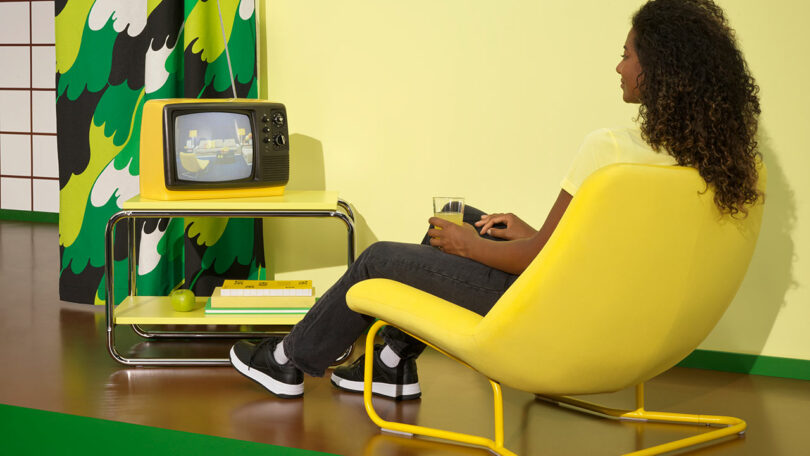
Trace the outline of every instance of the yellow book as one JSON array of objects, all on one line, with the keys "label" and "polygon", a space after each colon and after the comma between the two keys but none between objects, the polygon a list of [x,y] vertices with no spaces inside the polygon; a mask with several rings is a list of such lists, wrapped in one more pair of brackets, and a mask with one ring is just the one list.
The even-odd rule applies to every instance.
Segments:
[{"label": "yellow book", "polygon": [[311,280],[225,280],[222,287],[221,295],[226,296],[315,296],[314,289]]},{"label": "yellow book", "polygon": [[245,296],[223,295],[223,287],[216,287],[209,301],[211,309],[246,309],[251,308],[255,309],[259,308],[272,309],[308,309],[314,304],[316,299],[314,293],[310,296]]}]

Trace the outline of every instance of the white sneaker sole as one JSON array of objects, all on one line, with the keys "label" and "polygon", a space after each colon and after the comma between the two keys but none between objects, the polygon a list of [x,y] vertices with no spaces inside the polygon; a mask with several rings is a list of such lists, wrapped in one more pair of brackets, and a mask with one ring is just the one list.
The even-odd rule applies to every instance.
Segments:
[{"label": "white sneaker sole", "polygon": [[[421,391],[419,383],[415,383],[402,385],[378,382],[372,382],[372,393],[378,395],[396,399],[415,399],[421,395]],[[360,381],[353,381],[342,378],[333,373],[330,380],[339,388],[362,393],[364,389],[364,382]]]},{"label": "white sneaker sole", "polygon": [[287,398],[293,398],[302,396],[304,391],[304,384],[288,384],[280,382],[265,374],[257,369],[252,369],[241,361],[236,356],[233,348],[230,349],[230,361],[234,368],[242,374],[260,384],[270,392],[280,397]]}]

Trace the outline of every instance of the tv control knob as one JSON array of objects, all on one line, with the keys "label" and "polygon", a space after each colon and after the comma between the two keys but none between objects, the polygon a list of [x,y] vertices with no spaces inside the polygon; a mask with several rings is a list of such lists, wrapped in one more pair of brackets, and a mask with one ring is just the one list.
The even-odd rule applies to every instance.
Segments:
[{"label": "tv control knob", "polygon": [[276,135],[273,139],[274,144],[278,146],[282,146],[286,145],[287,141],[285,136],[283,135]]},{"label": "tv control knob", "polygon": [[262,128],[262,130],[264,133],[268,133],[271,132],[271,128],[266,126]]},{"label": "tv control knob", "polygon": [[261,119],[262,121],[262,122],[266,123],[270,121],[269,117],[265,114],[266,115],[263,115]]},{"label": "tv control knob", "polygon": [[271,138],[266,136],[263,138],[263,142],[265,143],[269,143],[271,142]]},{"label": "tv control knob", "polygon": [[277,126],[282,127],[280,126],[284,126],[285,122],[285,119],[283,114],[277,112],[273,114],[272,119],[273,123]]}]

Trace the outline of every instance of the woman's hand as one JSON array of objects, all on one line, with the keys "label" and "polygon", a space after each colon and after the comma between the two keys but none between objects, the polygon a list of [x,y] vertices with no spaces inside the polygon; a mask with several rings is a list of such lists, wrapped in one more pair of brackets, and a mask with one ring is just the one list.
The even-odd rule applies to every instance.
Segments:
[{"label": "woman's hand", "polygon": [[[517,216],[511,213],[498,213],[494,214],[481,215],[481,220],[474,223],[478,227],[481,235],[488,234],[491,236],[503,239],[510,240],[529,238],[535,235],[538,232]],[[507,228],[493,228],[497,224],[504,224]]]},{"label": "woman's hand", "polygon": [[444,252],[468,258],[475,249],[475,245],[483,239],[478,236],[475,228],[467,223],[460,226],[452,222],[436,217],[431,217],[428,222],[435,227],[428,230],[428,234],[430,238],[430,245],[437,247]]}]

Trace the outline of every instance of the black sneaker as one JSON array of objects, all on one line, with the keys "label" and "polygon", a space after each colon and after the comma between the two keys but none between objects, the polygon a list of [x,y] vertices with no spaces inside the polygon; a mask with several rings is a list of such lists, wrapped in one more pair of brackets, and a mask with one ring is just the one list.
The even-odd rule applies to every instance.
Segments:
[{"label": "black sneaker", "polygon": [[[384,364],[380,358],[380,353],[384,345],[375,345],[374,354],[372,386],[372,393],[397,400],[407,400],[419,398],[421,395],[415,359],[403,359],[397,367],[391,368]],[[331,383],[341,390],[356,392],[363,392],[364,362],[364,355],[356,359],[351,365],[338,367],[332,372]]]},{"label": "black sneaker", "polygon": [[282,339],[278,337],[265,338],[257,344],[243,340],[236,343],[230,350],[230,362],[237,371],[260,384],[272,393],[281,398],[297,398],[303,395],[304,388],[302,371],[289,362],[283,365],[278,364],[275,359],[273,353],[276,346]]}]

